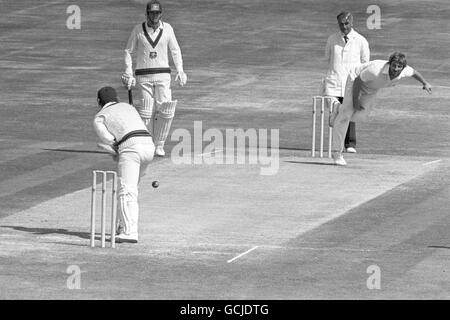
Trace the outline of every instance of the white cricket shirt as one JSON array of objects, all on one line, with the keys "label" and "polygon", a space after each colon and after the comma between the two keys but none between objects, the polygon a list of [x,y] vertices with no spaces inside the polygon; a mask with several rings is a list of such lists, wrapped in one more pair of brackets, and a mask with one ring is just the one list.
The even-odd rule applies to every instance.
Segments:
[{"label": "white cricket shirt", "polygon": [[386,60],[374,60],[356,69],[360,69],[359,77],[362,81],[361,85],[361,89],[364,94],[375,94],[379,89],[396,85],[400,79],[407,77],[412,77],[416,71],[413,68],[407,65],[401,72],[397,77],[391,80],[389,74],[389,62]]},{"label": "white cricket shirt", "polygon": [[142,74],[170,73],[168,54],[169,49],[177,72],[183,71],[183,64],[181,51],[175,36],[172,26],[165,22],[160,21],[159,26],[156,30],[148,26],[146,22],[141,23],[135,26],[128,40],[125,50],[125,57],[126,73],[131,75],[133,74],[132,55],[135,51],[137,54],[135,71],[137,75]]}]

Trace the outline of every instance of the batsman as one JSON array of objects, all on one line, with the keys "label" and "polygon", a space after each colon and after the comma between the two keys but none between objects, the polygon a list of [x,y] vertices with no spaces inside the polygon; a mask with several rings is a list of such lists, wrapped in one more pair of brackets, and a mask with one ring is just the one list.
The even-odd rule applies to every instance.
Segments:
[{"label": "batsman", "polygon": [[149,164],[153,159],[154,153],[154,146],[151,135],[146,129],[145,125],[135,109],[129,104],[119,102],[115,89],[111,87],[102,87],[97,94],[97,101],[100,109],[96,115],[93,123],[95,131],[101,142],[97,145],[101,148],[109,152],[117,163],[119,183],[118,205],[118,226],[116,240],[119,242],[125,242],[138,243],[138,221],[139,216],[138,193],[138,186],[141,179],[146,173],[147,168]]},{"label": "batsman", "polygon": [[[152,134],[156,146],[155,154],[160,157],[165,156],[164,145],[169,133],[178,100],[172,100],[171,85],[171,72],[168,55],[170,51],[177,73],[175,79],[183,87],[187,81],[187,76],[183,69],[182,54],[171,24],[161,21],[162,13],[162,4],[156,0],[152,0],[146,4],[146,21],[135,26],[128,40],[125,50],[125,71],[122,76],[122,82],[130,91],[135,85],[139,92],[141,105],[135,106],[147,127],[148,131]],[[132,54],[136,53],[136,67],[133,74]]]}]

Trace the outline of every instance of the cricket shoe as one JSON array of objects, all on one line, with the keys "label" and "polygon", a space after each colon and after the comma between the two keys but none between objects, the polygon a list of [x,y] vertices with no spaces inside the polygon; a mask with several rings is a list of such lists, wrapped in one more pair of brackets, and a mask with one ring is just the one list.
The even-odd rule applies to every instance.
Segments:
[{"label": "cricket shoe", "polygon": [[138,234],[136,233],[129,234],[121,233],[115,237],[117,243],[138,243]]},{"label": "cricket shoe", "polygon": [[157,145],[159,146],[156,146],[155,153],[158,156],[163,157],[165,156],[165,152],[162,146],[161,145]]},{"label": "cricket shoe", "polygon": [[357,153],[356,149],[353,147],[348,147],[347,149],[346,147],[346,152],[349,153]]},{"label": "cricket shoe", "polygon": [[346,166],[347,164],[344,158],[340,152],[336,152],[332,155],[334,162],[334,164],[340,166]]}]

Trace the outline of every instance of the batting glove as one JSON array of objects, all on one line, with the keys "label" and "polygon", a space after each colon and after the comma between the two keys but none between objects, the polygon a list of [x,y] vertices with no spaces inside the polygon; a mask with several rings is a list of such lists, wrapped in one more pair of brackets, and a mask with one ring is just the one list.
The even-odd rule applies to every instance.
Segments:
[{"label": "batting glove", "polygon": [[123,83],[126,88],[127,86],[127,89],[130,89],[136,85],[136,80],[133,76],[126,73],[124,73],[121,77]]},{"label": "batting glove", "polygon": [[179,72],[178,72],[176,76],[175,81],[179,81],[179,85],[182,86],[184,86],[186,84],[187,80],[187,76],[185,72],[181,71]]}]

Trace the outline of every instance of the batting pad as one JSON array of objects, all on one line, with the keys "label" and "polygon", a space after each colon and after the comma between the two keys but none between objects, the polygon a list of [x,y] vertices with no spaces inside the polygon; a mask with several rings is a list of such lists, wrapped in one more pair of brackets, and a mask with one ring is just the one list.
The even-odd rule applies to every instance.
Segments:
[{"label": "batting pad", "polygon": [[144,99],[142,99],[142,105],[138,108],[137,109],[142,119],[150,119],[152,118],[153,104],[153,98],[149,97],[144,97]]},{"label": "batting pad", "polygon": [[172,101],[157,103],[157,110],[155,116],[154,122],[153,137],[156,144],[164,144],[164,143],[168,136],[173,118],[175,114],[176,104],[177,106],[177,100]]}]

